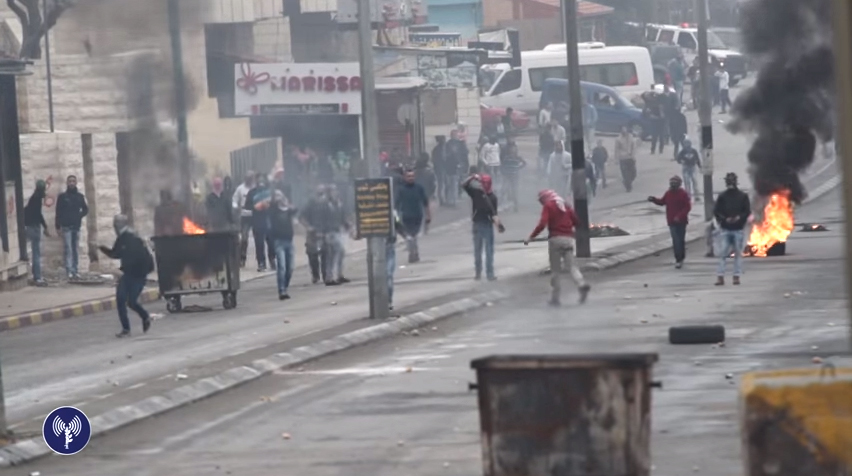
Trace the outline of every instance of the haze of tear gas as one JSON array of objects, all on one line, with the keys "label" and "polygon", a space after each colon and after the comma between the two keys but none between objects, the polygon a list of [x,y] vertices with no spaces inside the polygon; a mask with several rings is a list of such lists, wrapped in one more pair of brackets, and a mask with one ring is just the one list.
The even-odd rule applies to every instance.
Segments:
[{"label": "haze of tear gas", "polygon": [[830,141],[834,135],[833,62],[831,43],[831,0],[749,0],[742,5],[740,13],[744,49],[760,66],[755,84],[738,95],[732,109],[733,119],[728,127],[733,133],[752,132],[757,136],[748,154],[751,176],[757,193],[766,196],[783,189],[790,189],[793,202],[800,203],[806,197],[806,191],[798,176],[813,162],[818,138],[822,141]]},{"label": "haze of tear gas", "polygon": [[[73,33],[66,33],[66,40],[71,41],[70,35],[83,46],[88,45],[91,56],[121,55],[127,59],[125,73],[114,78],[117,85],[126,92],[128,116],[137,119],[136,128],[122,136],[120,143],[130,160],[129,174],[132,186],[134,215],[144,215],[159,203],[159,189],[171,189],[178,197],[179,181],[178,151],[174,128],[164,129],[160,126],[174,117],[174,88],[166,0],[82,0],[61,20],[73,26]],[[202,0],[182,0],[180,4],[183,36],[195,40],[204,35]],[[186,55],[187,68],[185,95],[189,112],[197,106],[200,94],[191,74],[201,68],[194,68],[194,56]],[[199,169],[198,161],[194,161],[193,169]],[[138,229],[143,223],[135,223]]]}]

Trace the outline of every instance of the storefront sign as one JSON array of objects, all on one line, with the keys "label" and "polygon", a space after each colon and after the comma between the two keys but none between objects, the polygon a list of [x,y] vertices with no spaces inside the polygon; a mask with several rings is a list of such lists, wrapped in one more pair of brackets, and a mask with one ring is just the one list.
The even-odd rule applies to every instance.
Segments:
[{"label": "storefront sign", "polygon": [[361,238],[380,237],[391,237],[395,232],[393,213],[392,186],[391,178],[377,178],[373,179],[360,179],[355,181],[356,219],[357,236]]},{"label": "storefront sign", "polygon": [[435,48],[442,47],[454,47],[461,46],[462,39],[460,33],[440,33],[429,32],[425,33],[409,33],[409,42],[414,46],[419,46]]},{"label": "storefront sign", "polygon": [[235,113],[239,116],[268,115],[331,114],[342,114],[357,115],[361,114],[361,85],[359,63],[244,63],[235,65]]}]

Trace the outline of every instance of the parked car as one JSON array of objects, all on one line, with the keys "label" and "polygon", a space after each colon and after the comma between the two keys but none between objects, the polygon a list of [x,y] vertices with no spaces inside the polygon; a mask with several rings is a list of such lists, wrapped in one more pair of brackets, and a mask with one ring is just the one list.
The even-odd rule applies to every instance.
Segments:
[{"label": "parked car", "polygon": [[[597,109],[598,115],[597,132],[615,134],[619,133],[624,126],[631,128],[636,136],[644,139],[648,137],[646,125],[647,121],[643,115],[642,110],[613,88],[600,84],[585,82],[581,82],[582,95],[590,99]],[[540,108],[548,103],[557,104],[561,102],[568,103],[567,80],[558,78],[545,79],[540,100]]]},{"label": "parked car", "polygon": [[[490,107],[481,103],[481,121],[483,130],[496,130],[497,126],[506,112],[506,108]],[[513,110],[512,115],[512,126],[515,131],[524,130],[528,128],[531,122],[530,116],[522,111]]]}]

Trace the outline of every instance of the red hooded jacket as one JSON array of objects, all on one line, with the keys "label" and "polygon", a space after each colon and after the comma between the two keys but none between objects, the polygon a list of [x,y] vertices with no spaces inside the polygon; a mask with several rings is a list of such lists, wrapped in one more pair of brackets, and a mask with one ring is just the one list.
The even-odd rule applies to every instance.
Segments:
[{"label": "red hooded jacket", "polygon": [[660,206],[665,206],[666,212],[667,222],[669,226],[679,224],[687,224],[689,212],[691,211],[691,199],[689,195],[684,189],[680,188],[667,190],[661,198],[653,198],[652,202]]},{"label": "red hooded jacket", "polygon": [[564,210],[560,208],[560,202],[555,200],[548,200],[543,206],[539,223],[533,231],[531,238],[534,238],[547,228],[549,233],[549,237],[564,236],[573,237],[576,224],[578,220],[574,210],[566,203],[562,202],[562,206]]}]

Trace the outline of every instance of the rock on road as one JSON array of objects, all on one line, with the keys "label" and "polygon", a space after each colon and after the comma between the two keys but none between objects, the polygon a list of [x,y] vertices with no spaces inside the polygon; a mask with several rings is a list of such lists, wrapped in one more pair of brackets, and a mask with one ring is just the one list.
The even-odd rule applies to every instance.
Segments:
[{"label": "rock on road", "polygon": [[[848,355],[848,322],[842,276],[842,212],[836,191],[800,210],[798,220],[827,223],[829,233],[793,233],[786,257],[748,260],[742,286],[712,287],[715,264],[693,245],[684,270],[672,270],[668,253],[591,276],[594,292],[585,308],[573,305],[555,311],[544,306],[548,289],[545,277],[504,284],[515,296],[511,301],[423,329],[418,337],[402,336],[318,361],[302,369],[282,372],[230,392],[95,440],[76,457],[51,457],[2,474],[38,471],[43,475],[84,476],[99,474],[138,476],[167,474],[171,476],[226,475],[278,476],[283,474],[409,476],[482,474],[476,394],[467,391],[467,383],[475,379],[469,360],[493,353],[560,353],[654,351],[662,355],[654,375],[665,387],[654,391],[652,423],[655,475],[676,476],[687,474],[726,476],[741,473],[736,400],[738,375],[753,369],[811,365],[812,356]],[[722,323],[729,329],[727,346],[672,346],[666,344],[667,328],[674,324]],[[849,361],[838,356],[838,366]]]}]

